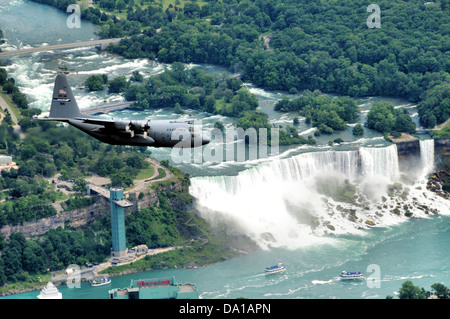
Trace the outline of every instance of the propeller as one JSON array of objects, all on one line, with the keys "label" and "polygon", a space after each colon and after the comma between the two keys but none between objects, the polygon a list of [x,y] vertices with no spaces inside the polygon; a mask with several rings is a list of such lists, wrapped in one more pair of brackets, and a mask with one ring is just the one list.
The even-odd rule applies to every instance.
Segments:
[{"label": "propeller", "polygon": [[138,120],[136,121],[118,121],[114,123],[115,127],[120,130],[124,130],[127,135],[131,138],[135,137],[137,133],[138,134],[142,134],[144,138],[147,138],[148,132],[146,131],[150,129],[150,127],[147,120]]}]

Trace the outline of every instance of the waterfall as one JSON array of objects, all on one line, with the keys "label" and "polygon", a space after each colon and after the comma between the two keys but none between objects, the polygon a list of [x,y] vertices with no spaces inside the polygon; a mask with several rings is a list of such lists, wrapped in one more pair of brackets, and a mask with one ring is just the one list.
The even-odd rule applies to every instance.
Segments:
[{"label": "waterfall", "polygon": [[425,140],[420,140],[420,152],[422,169],[423,169],[422,173],[424,177],[425,177],[433,171],[434,167],[434,140],[432,139],[429,139]]},{"label": "waterfall", "polygon": [[[190,193],[197,199],[197,205],[201,214],[213,223],[223,221],[234,227],[238,231],[243,232],[260,243],[270,241],[271,245],[307,244],[318,239],[311,229],[311,222],[330,219],[330,206],[333,201],[328,193],[324,194],[323,190],[333,193],[341,191],[352,201],[351,183],[359,181],[369,183],[370,188],[381,187],[384,195],[386,188],[386,182],[393,182],[399,174],[397,151],[395,144],[388,147],[374,148],[364,148],[348,151],[322,151],[299,154],[285,159],[277,159],[240,172],[237,176],[218,176],[196,177],[191,179]],[[351,222],[335,216],[333,223],[342,229],[357,228]],[[345,193],[345,187],[349,187],[350,193]],[[383,182],[378,184],[380,177]]]},{"label": "waterfall", "polygon": [[382,148],[361,148],[359,151],[361,156],[362,168],[362,176],[384,176],[391,179],[395,179],[399,177],[399,169],[397,149],[395,144],[388,147]]}]

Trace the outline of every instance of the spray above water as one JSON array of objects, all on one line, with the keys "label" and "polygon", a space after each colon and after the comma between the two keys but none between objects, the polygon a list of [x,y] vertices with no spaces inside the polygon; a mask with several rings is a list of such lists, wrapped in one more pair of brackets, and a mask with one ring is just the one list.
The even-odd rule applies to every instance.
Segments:
[{"label": "spray above water", "polygon": [[[240,172],[237,176],[219,176],[197,177],[191,179],[190,193],[197,199],[197,205],[202,216],[214,223],[226,223],[229,230],[249,236],[263,248],[274,246],[293,248],[333,241],[332,237],[322,235],[329,234],[362,233],[361,229],[377,225],[383,226],[396,223],[406,219],[405,211],[416,212],[414,203],[420,194],[413,194],[413,186],[406,187],[398,182],[401,176],[396,144],[387,147],[375,148],[362,148],[350,151],[324,151],[299,154],[286,159],[277,159]],[[422,159],[426,165],[430,165],[431,158],[424,159],[422,154]],[[428,199],[421,200],[421,204],[432,205]]]}]

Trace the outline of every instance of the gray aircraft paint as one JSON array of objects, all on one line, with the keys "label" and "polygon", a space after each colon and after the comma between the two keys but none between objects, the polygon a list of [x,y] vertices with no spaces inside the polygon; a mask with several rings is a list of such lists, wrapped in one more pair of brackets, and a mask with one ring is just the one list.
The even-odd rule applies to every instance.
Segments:
[{"label": "gray aircraft paint", "polygon": [[198,126],[193,125],[195,121],[191,120],[114,120],[104,119],[94,116],[81,113],[66,77],[64,74],[58,74],[55,81],[51,106],[48,118],[36,118],[37,120],[66,122],[95,138],[105,143],[116,145],[149,146],[154,147],[196,147],[209,143],[209,139],[202,135]]}]

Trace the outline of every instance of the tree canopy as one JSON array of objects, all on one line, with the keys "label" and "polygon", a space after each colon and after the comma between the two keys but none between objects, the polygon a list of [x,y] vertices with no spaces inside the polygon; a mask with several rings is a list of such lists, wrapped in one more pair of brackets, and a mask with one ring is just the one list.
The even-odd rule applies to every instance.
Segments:
[{"label": "tree canopy", "polygon": [[[430,3],[403,1],[382,1],[378,3],[382,16],[380,28],[369,28],[366,23],[368,17],[367,2],[362,0],[348,2],[342,1],[252,0],[228,1],[212,0],[205,2],[180,1],[174,5],[157,0],[148,3],[126,2],[126,9],[121,1],[103,0],[94,2],[94,6],[82,9],[82,18],[100,24],[100,37],[125,37],[118,45],[110,45],[109,50],[128,58],[142,58],[157,59],[161,62],[207,63],[225,66],[232,72],[240,73],[242,80],[266,89],[296,92],[306,90],[340,94],[354,97],[378,95],[403,97],[415,102],[422,102],[419,111],[421,124],[428,127],[441,123],[448,118],[450,106],[445,97],[449,79],[450,65],[449,42],[447,29],[450,22],[450,7],[446,0]],[[55,6],[63,10],[67,7],[68,0],[33,0]],[[178,85],[167,89],[168,93],[178,97],[184,93]],[[333,113],[328,120],[334,123],[336,128],[342,127]],[[196,105],[196,100],[188,95],[189,103]],[[122,13],[120,20],[115,16],[125,9],[126,15]],[[436,98],[442,100],[437,105]]]},{"label": "tree canopy", "polygon": [[416,133],[415,132],[416,126],[409,115],[406,110],[402,109],[396,109],[393,105],[388,103],[383,102],[373,105],[367,116],[367,123],[368,127],[382,133],[404,132],[412,134]]}]

